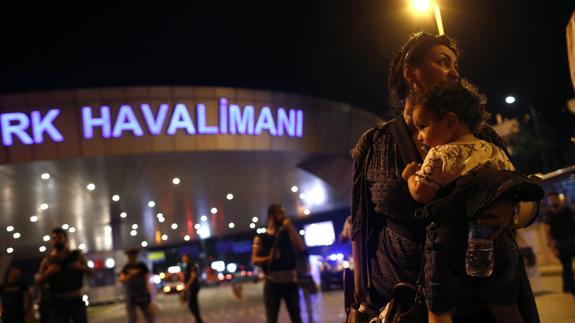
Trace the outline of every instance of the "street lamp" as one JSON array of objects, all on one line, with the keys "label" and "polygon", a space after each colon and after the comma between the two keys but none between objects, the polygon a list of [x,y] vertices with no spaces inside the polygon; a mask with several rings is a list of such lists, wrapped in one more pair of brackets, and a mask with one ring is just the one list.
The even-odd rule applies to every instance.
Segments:
[{"label": "street lamp", "polygon": [[[530,114],[534,124],[535,132],[536,137],[540,144],[539,150],[543,171],[547,171],[548,169],[547,165],[548,165],[546,156],[541,145],[543,141],[540,130],[538,118],[535,110],[532,104],[526,102]],[[510,105],[516,103],[516,97],[510,95],[505,98],[505,102]]]},{"label": "street lamp", "polygon": [[412,7],[415,12],[421,13],[426,12],[433,6],[434,14],[435,18],[439,35],[443,35],[445,34],[442,20],[441,13],[439,5],[437,1],[425,0],[412,0]]}]

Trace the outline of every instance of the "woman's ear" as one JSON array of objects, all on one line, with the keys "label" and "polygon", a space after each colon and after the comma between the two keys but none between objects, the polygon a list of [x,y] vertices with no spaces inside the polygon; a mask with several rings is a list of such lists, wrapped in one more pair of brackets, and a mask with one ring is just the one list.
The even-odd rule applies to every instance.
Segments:
[{"label": "woman's ear", "polygon": [[447,123],[448,127],[452,127],[456,125],[459,121],[458,118],[455,113],[451,112],[448,112],[445,117],[447,119]]},{"label": "woman's ear", "polygon": [[414,70],[412,67],[407,64],[405,64],[403,70],[403,76],[407,83],[411,91],[416,91],[417,89],[417,85],[415,81],[415,77]]}]

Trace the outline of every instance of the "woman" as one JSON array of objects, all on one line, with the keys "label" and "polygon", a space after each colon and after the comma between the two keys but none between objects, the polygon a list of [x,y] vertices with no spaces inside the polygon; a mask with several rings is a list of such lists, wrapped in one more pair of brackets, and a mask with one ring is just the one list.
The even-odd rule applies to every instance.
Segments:
[{"label": "woman", "polygon": [[296,258],[297,253],[303,252],[305,248],[304,244],[290,220],[285,214],[284,207],[276,203],[268,207],[268,220],[266,233],[255,236],[253,243],[252,260],[254,265],[262,267],[265,273],[264,300],[266,311],[267,323],[277,323],[282,298],[285,301],[291,321],[295,323],[301,323],[299,300],[299,291],[297,283]]},{"label": "woman", "polygon": [[[354,168],[352,248],[357,270],[354,274],[356,300],[365,305],[360,308],[368,316],[386,304],[392,297],[392,289],[399,282],[416,283],[419,273],[425,236],[425,226],[415,220],[414,211],[421,206],[411,198],[406,184],[401,175],[406,163],[401,153],[407,149],[415,155],[420,163],[426,152],[424,147],[417,139],[418,132],[412,121],[412,96],[440,81],[459,81],[458,61],[459,52],[454,41],[446,36],[434,36],[421,33],[411,36],[391,64],[388,83],[391,105],[402,110],[402,115],[396,119],[368,131],[361,137],[353,151]],[[487,210],[481,220],[482,224],[495,226],[494,239],[517,220],[518,225],[529,223],[536,210],[535,203],[521,203],[518,208],[508,201],[500,201]],[[522,290],[518,303],[526,322],[539,322],[535,304],[523,266],[518,269],[522,277]],[[474,134],[479,138],[503,147],[502,141],[492,129],[487,127]],[[390,126],[393,122],[404,130],[405,136],[399,137],[393,133]],[[476,314],[463,318],[457,312],[456,321],[471,322],[479,318]],[[484,323],[486,318],[480,318]]]}]

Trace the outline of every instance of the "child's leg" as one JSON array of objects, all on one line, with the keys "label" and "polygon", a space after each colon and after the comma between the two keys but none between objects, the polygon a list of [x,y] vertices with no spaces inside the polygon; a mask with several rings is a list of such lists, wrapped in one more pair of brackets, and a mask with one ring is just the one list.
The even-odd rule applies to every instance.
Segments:
[{"label": "child's leg", "polygon": [[428,311],[428,322],[431,323],[452,323],[453,321],[452,315],[453,311],[441,313],[434,313],[430,311]]},{"label": "child's leg", "polygon": [[504,305],[488,304],[489,310],[496,320],[497,322],[504,323],[523,323],[524,321],[522,316],[516,304],[510,305]]}]

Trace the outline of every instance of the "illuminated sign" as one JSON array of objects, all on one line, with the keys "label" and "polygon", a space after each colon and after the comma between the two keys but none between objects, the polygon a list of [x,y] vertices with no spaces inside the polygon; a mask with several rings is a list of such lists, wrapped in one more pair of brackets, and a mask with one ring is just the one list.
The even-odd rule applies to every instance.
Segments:
[{"label": "illuminated sign", "polygon": [[[87,140],[99,137],[104,139],[113,138],[120,138],[128,134],[138,137],[147,135],[154,136],[165,135],[172,136],[179,133],[189,135],[249,135],[258,136],[266,132],[272,136],[283,136],[297,138],[303,137],[303,111],[298,109],[287,109],[280,107],[272,110],[269,106],[263,106],[258,110],[252,105],[240,106],[236,104],[228,104],[227,98],[220,98],[217,109],[209,110],[205,104],[199,103],[192,107],[182,103],[171,105],[167,103],[158,104],[156,111],[150,104],[143,103],[138,106],[126,104],[120,105],[115,114],[109,105],[102,105],[97,107],[85,106],[81,108],[81,126],[83,138]],[[16,140],[27,145],[43,143],[46,137],[55,142],[63,142],[65,138],[61,131],[54,125],[62,110],[55,108],[42,115],[40,111],[32,111],[30,115],[20,112],[6,113],[0,114],[0,128],[3,146],[12,146]],[[212,125],[208,121],[209,114],[216,120]],[[99,130],[97,135],[95,129]]]}]

